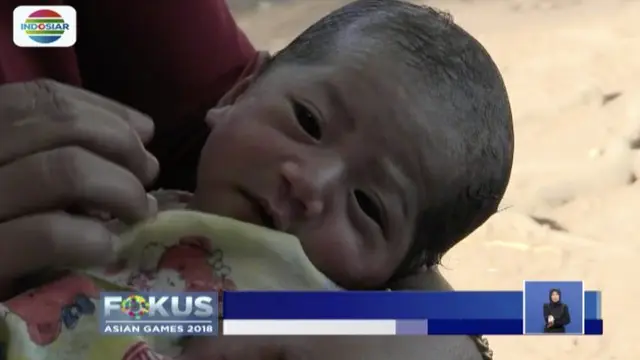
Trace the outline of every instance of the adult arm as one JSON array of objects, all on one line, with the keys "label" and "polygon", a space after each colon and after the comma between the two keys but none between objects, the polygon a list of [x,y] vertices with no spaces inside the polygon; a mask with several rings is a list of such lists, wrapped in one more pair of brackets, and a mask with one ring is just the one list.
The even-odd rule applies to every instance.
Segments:
[{"label": "adult arm", "polygon": [[544,323],[547,324],[548,322],[548,318],[551,314],[548,304],[543,304],[543,311]]},{"label": "adult arm", "polygon": [[554,325],[559,327],[561,326],[565,326],[569,324],[571,320],[570,315],[569,308],[566,304],[562,304],[564,308],[562,314],[559,319],[555,319],[554,321]]}]

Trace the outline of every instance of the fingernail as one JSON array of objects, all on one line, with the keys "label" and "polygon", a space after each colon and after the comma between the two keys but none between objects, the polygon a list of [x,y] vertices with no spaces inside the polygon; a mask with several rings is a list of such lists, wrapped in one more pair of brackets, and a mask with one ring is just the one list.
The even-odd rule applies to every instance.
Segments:
[{"label": "fingernail", "polygon": [[158,206],[158,202],[156,198],[149,194],[147,194],[147,200],[149,215],[149,217],[155,217],[157,214],[159,210]]}]

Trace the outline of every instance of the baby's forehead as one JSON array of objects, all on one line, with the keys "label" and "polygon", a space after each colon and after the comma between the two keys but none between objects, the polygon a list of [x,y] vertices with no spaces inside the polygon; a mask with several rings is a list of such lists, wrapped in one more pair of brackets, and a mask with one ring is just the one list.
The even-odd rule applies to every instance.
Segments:
[{"label": "baby's forehead", "polygon": [[383,56],[363,59],[346,56],[336,62],[332,70],[324,73],[315,83],[318,91],[333,91],[329,105],[332,109],[347,111],[358,127],[391,156],[396,152],[401,152],[400,156],[409,156],[427,145],[426,140],[433,121],[429,115],[430,109],[428,105],[430,101],[427,97],[420,82],[416,78],[415,73],[402,64],[401,60]]},{"label": "baby's forehead", "polygon": [[312,67],[318,70],[313,71],[308,83],[313,91],[326,95],[329,101],[325,104],[331,107],[350,111],[370,125],[371,130],[376,126],[398,128],[397,133],[408,130],[414,132],[424,119],[420,115],[423,109],[424,97],[420,95],[422,87],[416,79],[415,72],[402,65],[400,59],[390,58],[386,55],[376,56],[367,53],[363,54],[354,49],[352,53],[348,53],[328,59],[325,63]]},{"label": "baby's forehead", "polygon": [[309,64],[288,64],[272,73],[272,81],[267,81],[267,87],[278,82],[295,96],[302,97],[318,108],[331,131],[353,133],[354,137],[349,137],[351,144],[344,149],[352,156],[364,156],[381,166],[368,166],[358,169],[361,173],[379,179],[378,173],[382,171],[402,174],[407,184],[412,183],[415,188],[425,185],[424,168],[431,159],[437,156],[438,149],[434,149],[431,139],[432,121],[425,106],[427,102],[411,71],[390,56],[368,56],[355,50],[342,50],[342,53],[322,61]]},{"label": "baby's forehead", "polygon": [[388,61],[368,61],[355,66],[346,65],[339,68],[334,73],[319,81],[319,88],[329,88],[334,92],[328,105],[334,111],[343,111],[354,123],[354,128],[359,130],[380,154],[392,158],[415,158],[416,153],[422,153],[428,144],[427,140],[430,127],[430,121],[425,104],[425,97],[421,95],[410,74],[399,70],[382,70],[381,66]]},{"label": "baby's forehead", "polygon": [[329,120],[352,121],[355,135],[352,146],[346,146],[345,151],[350,152],[347,156],[362,157],[370,159],[360,165],[367,165],[358,169],[364,177],[388,189],[408,194],[411,198],[420,201],[423,186],[427,184],[424,174],[431,156],[435,156],[435,151],[430,151],[428,122],[420,111],[418,104],[414,104],[416,97],[409,91],[410,87],[384,74],[354,70],[351,74],[330,79],[340,95],[334,95],[329,105],[338,116]]}]

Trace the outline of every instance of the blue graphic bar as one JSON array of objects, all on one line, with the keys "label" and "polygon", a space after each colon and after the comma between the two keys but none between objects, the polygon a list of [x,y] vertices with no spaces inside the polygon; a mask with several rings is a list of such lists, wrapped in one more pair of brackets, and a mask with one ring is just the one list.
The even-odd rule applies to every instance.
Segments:
[{"label": "blue graphic bar", "polygon": [[[267,319],[357,319],[371,320],[380,319],[413,320],[449,320],[461,319],[468,320],[501,320],[521,321],[523,308],[521,291],[484,292],[356,292],[275,292],[229,292],[224,294],[223,301],[224,319],[248,319],[252,320]],[[585,291],[585,320],[600,319],[601,296],[599,291]]]},{"label": "blue graphic bar", "polygon": [[584,298],[585,320],[601,319],[601,291],[585,291]]},{"label": "blue graphic bar", "polygon": [[272,292],[226,292],[223,298],[223,315],[225,319],[370,319],[394,319],[398,320],[417,319],[521,319],[523,314],[522,291],[485,292],[390,292],[386,291],[376,292],[359,292],[355,291],[343,292]]},{"label": "blue graphic bar", "polygon": [[396,335],[424,335],[428,334],[428,325],[427,320],[397,320],[396,323]]},{"label": "blue graphic bar", "polygon": [[584,334],[587,335],[602,335],[603,333],[603,320],[597,319],[599,320],[593,319],[585,319],[584,326]]},{"label": "blue graphic bar", "polygon": [[428,322],[428,335],[523,335],[523,323],[522,319],[475,319],[471,320],[455,319],[430,319]]}]

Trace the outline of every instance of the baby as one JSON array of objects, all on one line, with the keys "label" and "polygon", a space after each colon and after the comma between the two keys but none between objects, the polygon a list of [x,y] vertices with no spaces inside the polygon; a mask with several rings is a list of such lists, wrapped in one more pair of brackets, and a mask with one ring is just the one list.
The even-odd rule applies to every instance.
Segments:
[{"label": "baby", "polygon": [[212,129],[201,155],[192,208],[268,227],[297,236],[312,264],[343,288],[352,289],[381,289],[394,279],[439,262],[439,257],[495,213],[509,180],[513,151],[512,117],[502,76],[484,48],[471,36],[438,11],[399,1],[364,0],[351,3],[317,22],[263,66],[260,72],[237,85],[205,119]]},{"label": "baby", "polygon": [[[154,246],[141,246],[137,239],[144,230],[134,231],[132,248],[145,256],[131,258],[112,269],[93,269],[48,285],[50,291],[61,294],[61,282],[82,296],[62,295],[47,303],[59,312],[74,304],[73,314],[90,314],[98,288],[167,289],[177,283],[168,276],[158,276],[159,270],[182,271],[202,255],[215,274],[202,279],[179,276],[180,288],[193,290],[246,288],[317,289],[385,289],[395,280],[437,263],[442,255],[495,213],[509,181],[513,152],[513,131],[508,97],[500,73],[483,46],[437,10],[394,0],[359,0],[341,8],[317,22],[233,88],[206,118],[212,130],[201,154],[196,191],[177,203],[186,203],[192,214],[208,224],[209,241],[203,244],[201,234],[185,233],[183,225],[162,243],[155,257],[150,255]],[[288,244],[272,254],[279,261],[305,267],[277,273],[294,280],[263,286],[248,278],[243,286],[234,279],[236,268],[225,263],[217,249],[221,234],[241,234],[225,224],[226,217],[276,230],[264,234],[256,228],[237,238],[236,244],[250,238],[253,243]],[[14,341],[9,360],[50,359],[51,334],[67,334],[57,313],[48,323],[26,324],[21,328],[37,346],[31,351],[27,340]],[[129,341],[123,359],[151,358],[148,340]],[[18,314],[26,299],[33,299],[35,290],[6,303],[6,318]],[[78,358],[102,360],[104,355],[94,346]],[[173,216],[160,216],[155,227]],[[30,355],[19,355],[18,347]],[[117,348],[112,344],[101,348]]]}]

